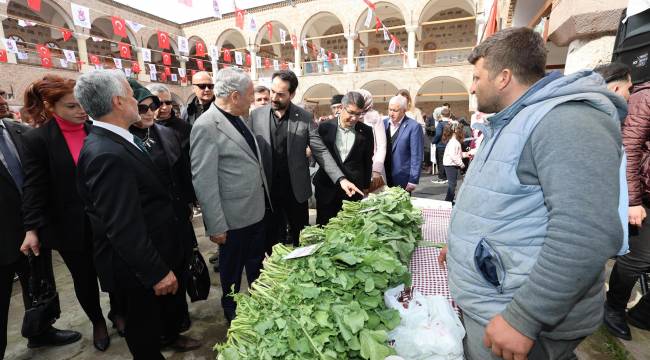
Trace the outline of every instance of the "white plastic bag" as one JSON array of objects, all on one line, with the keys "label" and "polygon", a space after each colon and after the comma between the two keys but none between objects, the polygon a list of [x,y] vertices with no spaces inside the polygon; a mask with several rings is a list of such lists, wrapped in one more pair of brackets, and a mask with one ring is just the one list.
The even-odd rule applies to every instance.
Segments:
[{"label": "white plastic bag", "polygon": [[462,341],[465,335],[465,331],[456,313],[447,300],[441,296],[425,296],[414,289],[412,293],[412,298],[406,307],[398,300],[405,287],[401,285],[387,291],[384,296],[386,305],[390,308],[399,310],[401,318],[400,325],[389,333],[389,341],[393,341],[395,349],[398,355],[409,360],[463,360],[463,346]]}]

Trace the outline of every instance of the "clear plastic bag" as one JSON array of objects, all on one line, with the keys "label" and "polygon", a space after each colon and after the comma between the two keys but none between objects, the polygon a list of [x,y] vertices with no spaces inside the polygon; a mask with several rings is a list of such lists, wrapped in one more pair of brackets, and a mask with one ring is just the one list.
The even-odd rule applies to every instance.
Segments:
[{"label": "clear plastic bag", "polygon": [[441,296],[425,296],[415,290],[405,296],[404,285],[387,290],[384,296],[385,302],[388,307],[399,311],[401,318],[400,325],[389,333],[389,341],[393,342],[397,354],[405,359],[412,360],[464,360],[462,341],[465,335],[465,331],[456,313],[447,300]]}]

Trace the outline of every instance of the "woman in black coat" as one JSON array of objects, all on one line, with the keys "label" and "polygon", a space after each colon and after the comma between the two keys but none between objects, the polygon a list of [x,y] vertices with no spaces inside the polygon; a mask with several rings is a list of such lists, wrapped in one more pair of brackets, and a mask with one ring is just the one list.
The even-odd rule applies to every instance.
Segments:
[{"label": "woman in black coat", "polygon": [[76,163],[84,140],[91,126],[84,111],[74,97],[73,90],[76,81],[53,75],[48,75],[29,86],[25,94],[25,107],[38,127],[26,134],[24,144],[25,154],[23,165],[25,176],[23,191],[23,219],[26,236],[21,250],[42,246],[46,250],[57,250],[71,273],[77,298],[80,304],[93,325],[93,342],[95,347],[104,352],[110,344],[110,340],[100,304],[98,282],[93,260],[92,235],[83,204],[78,194],[76,184]]},{"label": "woman in black coat", "polygon": [[138,103],[141,120],[130,127],[129,131],[142,141],[157,169],[161,180],[169,190],[178,224],[178,239],[183,243],[184,253],[177,256],[184,258],[182,269],[175,269],[174,272],[178,274],[179,286],[177,307],[167,312],[170,316],[165,325],[165,342],[170,342],[172,346],[180,350],[189,350],[200,344],[194,340],[186,337],[178,337],[178,333],[185,331],[190,327],[188,309],[185,293],[187,278],[187,269],[193,248],[197,243],[191,219],[193,215],[192,205],[196,200],[192,183],[190,163],[188,153],[182,148],[180,136],[172,129],[155,123],[154,114],[160,104],[160,100],[148,90],[134,80],[128,79]]}]

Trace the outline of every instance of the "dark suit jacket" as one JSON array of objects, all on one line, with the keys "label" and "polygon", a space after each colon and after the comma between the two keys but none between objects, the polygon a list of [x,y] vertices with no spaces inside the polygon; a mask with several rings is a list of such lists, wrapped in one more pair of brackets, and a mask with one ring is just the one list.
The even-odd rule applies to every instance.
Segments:
[{"label": "dark suit jacket", "polygon": [[[327,149],[319,135],[311,114],[299,106],[292,104],[290,110],[287,139],[287,150],[288,164],[291,183],[295,198],[299,202],[307,201],[312,193],[309,169],[309,160],[306,155],[307,145],[311,148],[313,155],[319,164],[333,181],[338,180],[343,174]],[[261,154],[268,185],[273,189],[272,179],[273,175],[272,167],[273,149],[271,141],[271,104],[254,110],[251,114],[249,121],[249,125],[256,138]]]},{"label": "dark suit jacket", "polygon": [[[76,179],[76,166],[65,139],[56,121],[52,119],[41,127],[33,130],[26,134],[24,143],[25,153],[23,164],[25,175],[25,181],[23,195],[24,230],[37,230],[41,242],[44,247],[68,252],[86,250],[91,245],[83,203],[77,192]],[[88,122],[85,127],[87,134],[92,126]]]},{"label": "dark suit jacket", "polygon": [[[6,167],[0,162],[0,265],[8,265],[17,261],[21,255],[19,249],[24,239],[25,235],[23,228],[21,193]],[[23,161],[24,157],[24,152],[23,145],[24,137],[31,129],[26,126],[8,119],[0,119],[6,126],[6,128],[17,150],[20,159]]]},{"label": "dark suit jacket", "polygon": [[[338,119],[333,119],[320,123],[318,130],[321,138],[346,178],[353,183],[360,189],[367,189],[370,183],[372,168],[372,158],[374,150],[374,140],[372,128],[360,122],[355,123],[355,139],[352,147],[345,161],[342,161],[340,154],[336,145],[336,139],[338,127]],[[313,182],[315,186],[319,201],[330,202],[337,195],[347,198],[343,190],[330,179],[321,167],[315,175]]]},{"label": "dark suit jacket", "polygon": [[96,269],[103,289],[108,292],[117,289],[142,288],[151,289],[172,269],[177,274],[183,262],[183,246],[177,235],[178,222],[173,210],[171,196],[159,179],[159,171],[149,157],[119,135],[105,129],[94,126],[86,139],[78,161],[78,181],[79,193],[84,202],[92,227]]}]

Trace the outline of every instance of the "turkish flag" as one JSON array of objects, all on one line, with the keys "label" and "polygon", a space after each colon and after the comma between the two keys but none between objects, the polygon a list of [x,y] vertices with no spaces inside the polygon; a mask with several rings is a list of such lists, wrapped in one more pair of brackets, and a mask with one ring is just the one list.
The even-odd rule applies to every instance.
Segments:
[{"label": "turkish flag", "polygon": [[5,62],[5,64],[8,60],[7,57],[7,53],[6,50],[2,49],[0,49],[0,62]]},{"label": "turkish flag", "polygon": [[368,7],[374,11],[375,9],[376,11],[376,6],[372,1],[368,0],[364,0],[364,1],[368,6]]},{"label": "turkish flag", "polygon": [[51,57],[50,50],[47,46],[43,45],[37,45],[37,50],[40,58],[49,58]]},{"label": "turkish flag", "polygon": [[131,54],[130,45],[125,43],[120,42],[119,44],[118,42],[119,53],[120,51],[120,57],[124,59],[131,59]]},{"label": "turkish flag", "polygon": [[167,74],[164,72],[160,74],[160,80],[164,82],[165,81],[167,81]]},{"label": "turkish flag", "polygon": [[291,37],[291,42],[294,49],[297,49],[298,46],[297,37],[295,34],[292,34]]},{"label": "turkish flag", "polygon": [[98,65],[100,64],[100,60],[98,56],[96,55],[91,55],[90,58],[90,62],[94,65]]},{"label": "turkish flag", "polygon": [[497,30],[497,3],[498,2],[494,1],[490,10],[489,16],[486,24],[485,33],[483,39],[485,39],[489,37],[494,34]]},{"label": "turkish flag", "polygon": [[198,60],[198,58],[196,61],[198,69],[202,71],[205,70],[204,65],[202,60]]},{"label": "turkish flag", "polygon": [[267,22],[266,24],[268,32],[268,37],[270,42],[272,40],[273,26],[271,22]]},{"label": "turkish flag", "polygon": [[246,54],[246,61],[245,59],[246,66],[251,66],[251,56],[250,54]]},{"label": "turkish flag", "polygon": [[47,68],[51,68],[52,66],[51,58],[47,57],[49,58],[41,58],[41,64],[42,66]]},{"label": "turkish flag", "polygon": [[160,31],[157,32],[159,48],[164,49],[169,49],[170,47],[170,41],[168,33]]},{"label": "turkish flag", "polygon": [[162,55],[163,64],[166,65],[171,65],[171,55],[172,54],[163,52]]},{"label": "turkish flag", "polygon": [[141,70],[138,63],[137,62],[133,62],[131,68],[133,73],[140,73]]},{"label": "turkish flag", "polygon": [[381,20],[378,18],[380,17],[376,17],[376,23],[375,27],[376,31],[377,34],[379,30],[382,26]]},{"label": "turkish flag", "polygon": [[244,26],[244,24],[245,10],[236,8],[235,10],[236,12],[236,26],[243,30]]},{"label": "turkish flag", "polygon": [[164,68],[164,74],[168,76],[171,75],[171,71],[170,67],[166,66]]},{"label": "turkish flag", "polygon": [[204,57],[206,53],[205,52],[205,46],[203,42],[199,41],[197,41],[196,46],[196,56],[199,57]]},{"label": "turkish flag", "polygon": [[37,12],[40,12],[41,8],[41,0],[27,0],[28,6],[33,10]]},{"label": "turkish flag", "polygon": [[114,34],[124,38],[125,37],[127,37],[126,26],[125,20],[123,18],[116,16],[112,16],[111,18],[113,29]]},{"label": "turkish flag", "polygon": [[267,69],[271,68],[271,60],[269,58],[265,58],[264,61],[264,67]]},{"label": "turkish flag", "polygon": [[229,49],[224,49],[224,61],[229,63],[232,62],[232,58],[231,53]]},{"label": "turkish flag", "polygon": [[68,41],[72,36],[72,32],[70,30],[66,29],[62,29],[61,32],[62,36],[64,41]]}]

